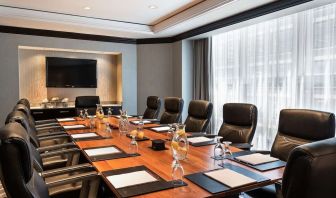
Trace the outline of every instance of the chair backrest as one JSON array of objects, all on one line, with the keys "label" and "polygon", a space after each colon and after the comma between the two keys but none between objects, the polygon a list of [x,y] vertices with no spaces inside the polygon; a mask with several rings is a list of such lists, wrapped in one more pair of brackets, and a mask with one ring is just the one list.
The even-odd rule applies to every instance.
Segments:
[{"label": "chair backrest", "polygon": [[1,142],[0,147],[0,175],[2,183],[7,195],[10,197],[21,197],[44,198],[49,197],[48,189],[44,181],[38,174],[33,167],[33,158],[30,147],[29,138],[26,131],[20,124],[16,123],[8,123],[4,128],[0,129],[0,138]]},{"label": "chair backrest", "polygon": [[189,103],[188,112],[188,116],[185,121],[186,128],[184,129],[188,132],[206,132],[208,128],[212,114],[213,108],[213,106],[211,102],[203,100],[193,100]]},{"label": "chair backrest", "polygon": [[20,111],[24,113],[28,119],[28,121],[30,125],[35,127],[35,120],[31,114],[31,111],[30,110],[26,105],[22,104],[16,104],[13,109],[13,111]]},{"label": "chair backrest", "polygon": [[184,102],[182,98],[174,97],[168,97],[164,99],[164,103],[165,110],[163,114],[161,115],[160,122],[162,124],[176,123],[180,123],[182,118],[182,114]]},{"label": "chair backrest", "polygon": [[79,115],[79,111],[84,109],[88,109],[88,113],[91,115],[94,115],[97,107],[97,104],[100,104],[100,100],[99,96],[77,96],[75,100],[75,107],[77,114],[78,115]]},{"label": "chair backrest", "polygon": [[279,118],[278,131],[273,144],[271,151],[271,155],[280,159],[284,161],[287,161],[289,154],[294,148],[303,144],[309,143],[334,137],[335,135],[335,115],[332,113],[311,110],[299,109],[283,109],[280,113]]},{"label": "chair backrest", "polygon": [[290,154],[285,170],[282,182],[282,193],[284,198],[314,198],[318,197],[329,198],[334,198],[336,195],[335,180],[336,182],[336,138],[329,139],[303,145],[295,148]]},{"label": "chair backrest", "polygon": [[257,125],[258,111],[256,106],[252,104],[240,103],[227,103],[223,105],[223,122],[220,129],[218,134],[224,138],[222,139],[226,141],[230,141],[233,143],[251,143],[252,140],[255,133],[256,127]]},{"label": "chair backrest", "polygon": [[30,111],[30,106],[31,108],[29,100],[25,98],[20,99],[17,103],[18,104],[22,104],[26,106],[27,106],[27,107]]},{"label": "chair backrest", "polygon": [[15,122],[21,124],[22,127],[24,127],[28,134],[30,138],[31,143],[37,148],[40,146],[39,143],[36,130],[34,127],[35,126],[31,126],[26,115],[21,111],[15,110],[17,111],[12,111],[11,113],[7,115],[5,123],[6,124]]},{"label": "chair backrest", "polygon": [[157,119],[159,115],[161,106],[161,101],[159,97],[157,96],[151,96],[147,97],[147,107],[143,115],[143,118],[146,119]]}]

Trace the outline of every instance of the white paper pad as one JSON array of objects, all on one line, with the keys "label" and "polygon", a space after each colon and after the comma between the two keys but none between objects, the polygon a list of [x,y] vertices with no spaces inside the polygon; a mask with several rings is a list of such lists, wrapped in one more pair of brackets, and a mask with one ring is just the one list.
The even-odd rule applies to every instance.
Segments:
[{"label": "white paper pad", "polygon": [[[126,117],[131,118],[134,116],[129,116],[129,115]],[[118,115],[119,116],[115,116],[119,118],[122,116]]]},{"label": "white paper pad", "polygon": [[70,135],[73,137],[71,138],[77,139],[86,138],[99,136],[95,133],[82,133],[80,134],[74,134]]},{"label": "white paper pad", "polygon": [[205,173],[204,174],[223,184],[233,188],[241,186],[248,184],[257,182],[257,181],[251,178],[226,168],[224,169],[222,169],[209,172]]},{"label": "white paper pad", "polygon": [[271,156],[258,153],[253,153],[255,154],[252,154],[236,157],[236,159],[240,160],[240,161],[254,165],[256,165],[271,162],[279,160],[279,159],[272,157]]},{"label": "white paper pad", "polygon": [[83,150],[88,154],[86,155],[90,156],[104,155],[108,154],[121,153],[121,151],[115,147],[111,146],[111,147],[98,148],[92,149],[87,149]]},{"label": "white paper pad", "polygon": [[156,127],[152,128],[152,130],[157,131],[167,131],[171,128],[167,126],[163,126],[165,127]]},{"label": "white paper pad", "polygon": [[57,121],[60,122],[73,121],[77,121],[73,118],[58,118]]},{"label": "white paper pad", "polygon": [[[145,120],[142,122],[145,124],[151,123],[151,121]],[[134,124],[139,124],[140,121],[130,121]]]},{"label": "white paper pad", "polygon": [[192,138],[188,138],[188,141],[191,143],[195,143],[210,142],[214,140],[206,137],[190,137]]},{"label": "white paper pad", "polygon": [[132,186],[134,185],[152,182],[157,181],[157,179],[155,178],[150,174],[146,171],[142,170],[144,171],[139,171],[128,173],[117,175],[108,176],[107,178],[112,185],[116,188],[120,188],[128,186]]},{"label": "white paper pad", "polygon": [[66,125],[68,126],[63,126],[64,129],[76,129],[79,128],[77,129],[84,128],[85,128],[85,125]]}]

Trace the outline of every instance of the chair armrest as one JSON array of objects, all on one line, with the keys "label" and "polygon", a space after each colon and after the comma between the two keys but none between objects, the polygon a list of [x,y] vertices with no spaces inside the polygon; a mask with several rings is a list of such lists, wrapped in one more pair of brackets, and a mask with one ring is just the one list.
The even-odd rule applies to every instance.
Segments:
[{"label": "chair armrest", "polygon": [[36,130],[39,131],[51,130],[56,129],[63,128],[63,127],[59,125],[60,126],[55,126],[41,127],[36,127]]},{"label": "chair armrest", "polygon": [[51,122],[57,123],[57,120],[55,119],[47,119],[45,120],[41,120],[35,121],[35,124],[51,123],[53,123]]},{"label": "chair armrest", "polygon": [[78,148],[77,147],[73,142],[69,142],[69,143],[60,144],[48,146],[42,147],[37,148],[37,152],[38,150],[40,153],[49,152],[55,150],[56,150],[72,147]]},{"label": "chair armrest", "polygon": [[241,149],[248,150],[253,147],[253,145],[248,143],[234,143],[229,146],[231,146]]},{"label": "chair armrest", "polygon": [[72,183],[80,182],[86,180],[91,180],[96,178],[97,176],[98,178],[98,173],[95,171],[91,171],[87,172],[81,173],[75,175],[71,175],[65,178],[62,178],[58,180],[54,180],[49,182],[46,182],[46,184],[48,188],[53,187],[69,184],[74,184]]},{"label": "chair armrest", "polygon": [[62,134],[58,135],[53,135],[40,137],[38,140],[41,142],[42,141],[44,141],[56,139],[60,139],[69,138],[69,135],[67,134]]},{"label": "chair armrest", "polygon": [[38,128],[46,127],[55,126],[60,126],[60,124],[58,123],[45,123],[43,124],[35,124],[35,127]]},{"label": "chair armrest", "polygon": [[41,172],[40,174],[43,178],[56,176],[57,175],[65,174],[66,173],[70,173],[76,171],[83,171],[88,169],[92,169],[93,171],[93,167],[92,165],[88,163],[83,163],[85,164],[81,164],[70,166],[64,167]]},{"label": "chair armrest", "polygon": [[42,153],[40,154],[41,158],[45,158],[50,157],[62,155],[71,153],[75,153],[80,152],[80,149],[76,148],[70,148],[68,149],[63,149],[55,151],[53,151]]},{"label": "chair armrest", "polygon": [[56,132],[49,132],[41,133],[37,134],[37,136],[38,138],[43,137],[54,135],[57,135],[68,134],[64,131],[58,131]]}]

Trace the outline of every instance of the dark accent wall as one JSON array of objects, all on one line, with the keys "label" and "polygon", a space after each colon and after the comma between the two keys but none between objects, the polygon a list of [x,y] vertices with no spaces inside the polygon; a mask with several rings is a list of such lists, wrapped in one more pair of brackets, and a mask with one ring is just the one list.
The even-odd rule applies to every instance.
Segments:
[{"label": "dark accent wall", "polygon": [[98,41],[118,43],[135,44],[144,44],[167,43],[171,43],[185,39],[215,30],[221,28],[231,25],[239,23],[245,21],[281,10],[294,6],[308,2],[313,0],[280,0],[252,9],[248,11],[231,16],[211,23],[179,34],[172,37],[156,38],[136,39],[117,37],[97,35],[78,33],[58,31],[27,28],[7,26],[0,26],[0,32],[7,33],[41,36],[52,37],[64,38],[84,40]]}]

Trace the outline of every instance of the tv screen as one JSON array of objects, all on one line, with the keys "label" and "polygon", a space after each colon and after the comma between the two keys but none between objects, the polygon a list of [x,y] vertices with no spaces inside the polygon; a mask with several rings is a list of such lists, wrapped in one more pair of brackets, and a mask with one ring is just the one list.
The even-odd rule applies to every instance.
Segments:
[{"label": "tv screen", "polygon": [[97,88],[97,68],[96,70],[97,60],[83,59],[66,58],[52,57],[46,57],[46,87],[59,87],[63,88],[67,87],[72,88]]}]

